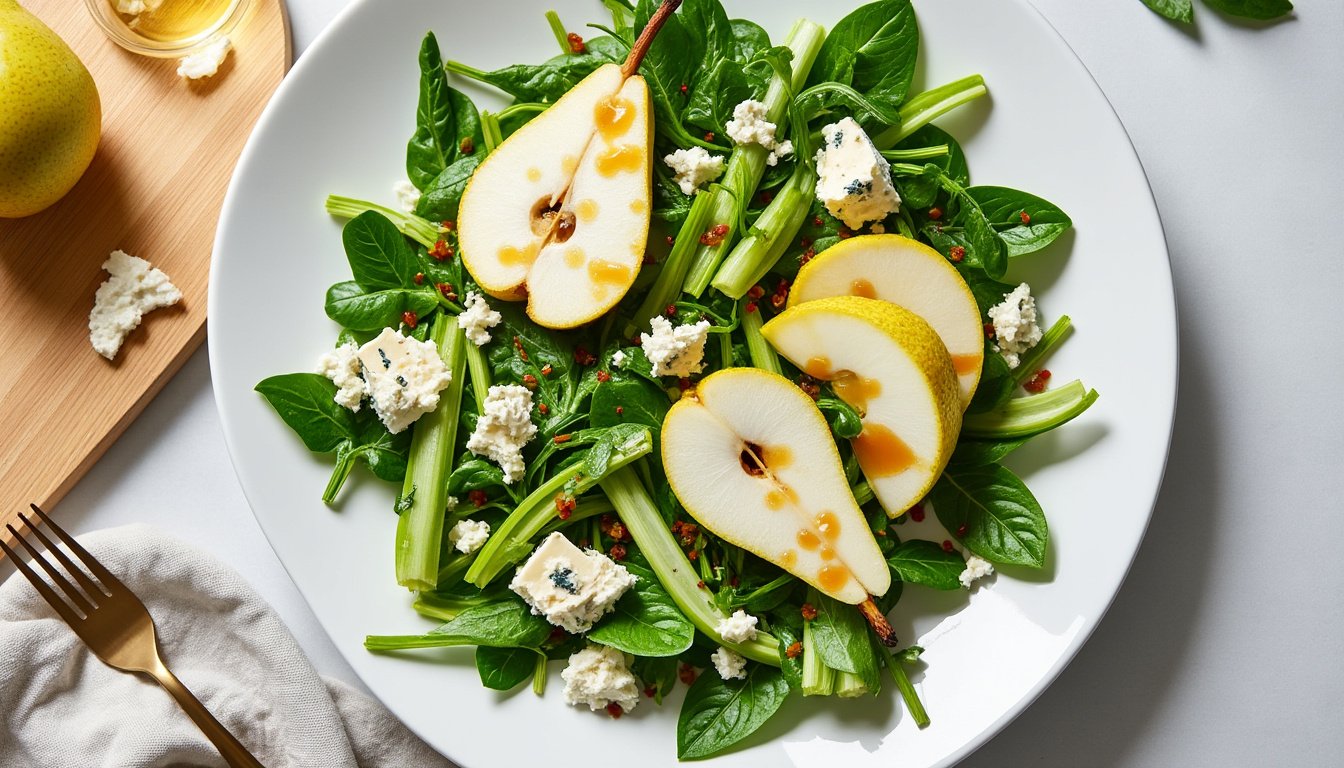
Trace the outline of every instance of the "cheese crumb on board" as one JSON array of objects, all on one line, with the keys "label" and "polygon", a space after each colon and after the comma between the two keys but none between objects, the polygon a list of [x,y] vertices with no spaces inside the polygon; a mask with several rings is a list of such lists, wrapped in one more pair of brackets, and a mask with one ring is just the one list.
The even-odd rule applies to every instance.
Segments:
[{"label": "cheese crumb on board", "polygon": [[870,221],[880,221],[899,208],[900,198],[890,177],[890,165],[881,155],[858,123],[847,117],[822,129],[822,147],[817,150],[816,161],[818,176],[815,194],[831,215],[840,220],[850,229],[858,229]]},{"label": "cheese crumb on board", "polygon": [[194,80],[216,75],[220,66],[232,48],[232,41],[226,36],[221,36],[198,51],[180,59],[177,74],[182,78]]},{"label": "cheese crumb on board", "polygon": [[464,519],[456,523],[448,532],[449,543],[460,553],[468,554],[477,550],[484,546],[490,535],[490,526],[488,522],[468,519]]},{"label": "cheese crumb on board", "polygon": [[399,209],[412,214],[415,210],[421,197],[421,191],[408,180],[401,180],[394,185],[393,190],[396,197]]},{"label": "cheese crumb on board", "polygon": [[155,309],[170,306],[180,301],[183,295],[171,282],[165,273],[153,267],[144,259],[117,250],[112,252],[102,266],[111,276],[97,289],[94,305],[89,318],[90,341],[95,350],[108,360],[113,360],[128,334],[139,326],[145,314]]},{"label": "cheese crumb on board", "polygon": [[724,172],[724,157],[716,155],[712,155],[703,148],[698,146],[687,149],[679,149],[663,158],[664,162],[675,174],[674,180],[685,195],[693,196],[708,182],[718,178]]},{"label": "cheese crumb on board", "polygon": [[730,643],[739,643],[748,642],[756,638],[758,621],[757,617],[747,614],[744,610],[738,609],[729,617],[720,620],[716,629],[723,640]]},{"label": "cheese crumb on board", "polygon": [[791,141],[778,142],[776,137],[777,125],[766,119],[767,109],[765,104],[757,100],[747,99],[735,106],[732,119],[725,126],[729,137],[737,145],[756,143],[769,151],[766,162],[768,166],[776,166],[779,159],[792,155],[794,149]]},{"label": "cheese crumb on board", "polygon": [[362,375],[362,368],[359,357],[359,348],[354,342],[348,342],[325,354],[319,359],[318,372],[328,378],[339,388],[334,398],[336,402],[354,412],[359,412],[364,397],[368,396],[368,387]]},{"label": "cheese crumb on board", "polygon": [[990,308],[987,313],[993,323],[995,335],[995,343],[1000,353],[1010,368],[1017,368],[1020,363],[1020,356],[1033,347],[1041,340],[1043,333],[1038,324],[1035,300],[1027,283],[1021,283],[1016,289],[1005,295],[1003,302]]}]

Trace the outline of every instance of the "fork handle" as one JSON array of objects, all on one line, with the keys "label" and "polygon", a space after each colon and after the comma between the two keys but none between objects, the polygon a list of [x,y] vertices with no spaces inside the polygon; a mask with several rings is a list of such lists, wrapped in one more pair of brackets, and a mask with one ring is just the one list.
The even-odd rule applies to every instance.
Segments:
[{"label": "fork handle", "polygon": [[225,728],[166,666],[160,662],[155,669],[147,670],[165,690],[169,692],[180,706],[218,750],[230,768],[265,768],[262,764]]}]

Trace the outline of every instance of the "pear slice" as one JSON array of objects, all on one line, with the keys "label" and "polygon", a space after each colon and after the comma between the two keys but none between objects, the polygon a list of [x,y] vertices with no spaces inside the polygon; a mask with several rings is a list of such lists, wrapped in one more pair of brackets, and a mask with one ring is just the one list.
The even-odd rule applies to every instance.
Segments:
[{"label": "pear slice", "polygon": [[891,518],[899,516],[927,493],[950,459],[961,426],[962,412],[958,383],[949,354],[937,333],[918,315],[890,302],[852,296],[813,300],[787,309],[762,327],[762,333],[777,351],[810,376],[830,381],[837,395],[860,412],[864,430],[851,442],[860,465],[877,498]]},{"label": "pear slice", "polygon": [[781,567],[830,596],[847,603],[860,604],[886,592],[890,585],[889,569],[847,485],[839,455],[825,421],[815,404],[792,382],[776,374],[752,368],[732,368],[709,375],[671,407],[662,426],[662,462],[674,493],[693,517],[710,532]]},{"label": "pear slice", "polygon": [[790,292],[789,306],[834,296],[855,295],[895,303],[920,316],[938,333],[949,353],[958,378],[963,409],[968,405],[977,387],[983,364],[984,340],[983,321],[973,294],[957,270],[938,252],[925,244],[894,234],[860,236],[841,241],[813,259],[800,270]]},{"label": "pear slice", "polygon": [[617,304],[633,283],[643,262],[650,218],[653,128],[651,102],[645,79],[635,74],[652,38],[681,0],[664,0],[633,47],[624,65],[604,64],[577,84],[551,106],[517,131],[490,153],[472,175],[459,205],[459,238],[463,261],[475,281],[492,296],[507,300],[527,300],[529,317],[548,328],[572,328],[601,316]]}]

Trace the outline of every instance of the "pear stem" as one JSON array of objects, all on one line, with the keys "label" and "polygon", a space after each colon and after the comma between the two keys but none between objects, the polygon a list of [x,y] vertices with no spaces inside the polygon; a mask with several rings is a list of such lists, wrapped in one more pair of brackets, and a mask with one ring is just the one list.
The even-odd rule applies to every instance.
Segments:
[{"label": "pear stem", "polygon": [[655,37],[665,23],[681,4],[682,0],[664,0],[654,13],[631,48],[626,59],[621,68],[622,75],[627,78],[636,73]]},{"label": "pear stem", "polygon": [[894,647],[899,643],[895,631],[884,614],[875,603],[871,596],[857,606],[858,608],[885,647]]}]

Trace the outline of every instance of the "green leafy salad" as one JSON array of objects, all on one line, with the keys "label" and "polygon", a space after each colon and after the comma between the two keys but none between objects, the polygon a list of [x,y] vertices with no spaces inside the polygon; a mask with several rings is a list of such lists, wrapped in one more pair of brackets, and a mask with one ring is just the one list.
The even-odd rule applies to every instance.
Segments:
[{"label": "green leafy salad", "polygon": [[[934,119],[988,92],[977,74],[912,95],[920,37],[910,0],[883,0],[859,7],[828,30],[802,19],[778,42],[751,20],[729,18],[719,0],[603,0],[609,13],[586,39],[547,13],[560,52],[547,60],[487,71],[444,58],[432,32],[419,50],[419,95],[399,208],[332,195],[326,210],[339,219],[352,278],[328,289],[324,310],[339,329],[317,372],[271,376],[256,387],[310,451],[335,457],[323,500],[333,504],[357,464],[389,483],[397,582],[411,591],[413,610],[441,625],[418,636],[368,636],[370,652],[472,645],[482,685],[503,692],[528,683],[541,695],[551,661],[561,662],[564,701],[618,718],[638,705],[657,706],[681,683],[685,690],[676,731],[680,759],[707,758],[743,742],[793,696],[876,696],[892,685],[920,726],[930,722],[908,674],[926,674],[913,638],[897,638],[889,620],[904,589],[970,590],[998,568],[1043,568],[1049,527],[1034,494],[1000,461],[1027,441],[1080,415],[1098,396],[1078,381],[1054,386],[1042,363],[1070,331],[1067,316],[1043,325],[1028,285],[1003,281],[1012,263],[1044,248],[1072,225],[1066,213],[1040,197],[1001,186],[973,186],[963,149]],[[493,86],[512,103],[483,112],[453,84],[465,79]]]}]

